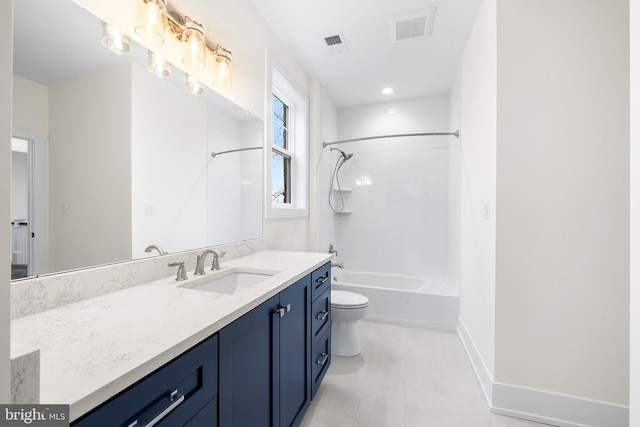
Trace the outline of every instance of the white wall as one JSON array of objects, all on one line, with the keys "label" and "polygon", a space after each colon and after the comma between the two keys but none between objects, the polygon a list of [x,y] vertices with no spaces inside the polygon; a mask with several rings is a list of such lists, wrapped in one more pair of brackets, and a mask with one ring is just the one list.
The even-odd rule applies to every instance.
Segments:
[{"label": "white wall", "polygon": [[[330,244],[335,244],[335,236],[334,217],[329,207],[327,200],[331,183],[328,171],[332,168],[333,164],[329,148],[325,148],[320,153],[316,163],[311,165],[310,172],[318,177],[318,203],[319,225],[319,252],[327,252]],[[323,142],[330,142],[338,139],[338,110],[324,90],[321,99],[321,110],[320,137],[318,142],[321,148]]]},{"label": "white wall", "polygon": [[[495,242],[496,214],[495,209],[497,93],[497,67],[496,0],[484,0],[462,58],[461,67],[461,166],[462,170],[461,185],[461,286],[460,327],[469,333],[482,365],[475,368],[487,375],[482,381],[491,381],[495,370]],[[484,217],[485,203],[489,208],[489,218]],[[490,387],[484,390],[491,393]]]},{"label": "white wall", "polygon": [[[448,189],[449,201],[449,270],[451,274],[451,281],[459,285],[460,281],[461,267],[461,236],[460,232],[461,220],[461,144],[460,137],[450,136],[448,141],[449,147],[449,173],[448,177],[449,181]],[[449,94],[449,130],[454,131],[459,130],[461,125],[461,90],[460,73],[458,69]]]},{"label": "white wall", "polygon": [[[461,77],[462,205],[462,294],[460,331],[491,405],[498,411],[542,420],[601,426],[626,425],[629,373],[629,196],[629,83],[627,2],[503,0],[485,0],[463,56]],[[484,203],[490,208],[490,218],[483,219]]]},{"label": "white wall", "polygon": [[44,135],[48,135],[49,111],[48,87],[23,78],[18,76],[13,76],[13,86],[14,94],[12,104],[13,117],[12,119],[14,128],[35,132]]},{"label": "white wall", "polygon": [[[630,172],[631,220],[630,224],[631,248],[631,258],[630,321],[630,417],[630,426],[640,425],[640,121],[633,119],[630,124]],[[640,117],[640,0],[630,0],[630,78],[631,110],[630,117],[635,118]]]},{"label": "white wall", "polygon": [[[450,279],[449,262],[449,214],[448,210],[449,158],[448,137],[419,137],[370,140],[339,145],[339,149],[355,155],[343,165],[339,173],[341,184],[351,191],[344,194],[345,208],[351,214],[334,214],[329,212],[335,231],[334,244],[345,267],[354,270]],[[447,131],[449,114],[448,95],[338,110],[338,134],[340,139],[390,134]],[[327,147],[324,154],[330,161],[328,167],[324,166],[322,179],[327,185],[322,200],[327,205],[327,190],[339,154]],[[339,193],[333,191],[332,196],[333,206],[340,208]]]},{"label": "white wall", "polygon": [[134,258],[145,257],[144,249],[151,244],[158,244],[168,252],[203,247],[207,245],[207,164],[210,159],[207,147],[207,107],[203,99],[190,95],[181,88],[166,83],[137,66],[133,66],[132,73],[131,114],[130,132],[131,144],[131,176],[131,250]]},{"label": "white wall", "polygon": [[49,171],[50,223],[50,264],[52,271],[57,271],[123,260],[131,259],[131,170],[131,74],[130,65],[125,64],[50,87]]},{"label": "white wall", "polygon": [[[12,18],[13,1],[2,1],[3,12],[0,17],[0,142],[0,200],[0,219],[6,226],[0,228],[0,259],[10,260],[10,235],[9,231],[10,215],[10,169],[12,125]],[[9,319],[10,307],[10,262],[0,262],[0,403],[10,403],[10,359],[9,355],[10,341],[10,323]]]},{"label": "white wall", "polygon": [[629,88],[628,1],[541,0],[498,0],[498,87],[496,329],[496,382],[624,405],[628,404],[629,324]]}]

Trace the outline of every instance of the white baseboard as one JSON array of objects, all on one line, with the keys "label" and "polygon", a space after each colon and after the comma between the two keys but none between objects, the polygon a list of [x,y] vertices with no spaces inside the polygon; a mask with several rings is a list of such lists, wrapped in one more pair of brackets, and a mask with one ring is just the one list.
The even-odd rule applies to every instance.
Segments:
[{"label": "white baseboard", "polygon": [[491,373],[487,367],[472,338],[465,324],[460,317],[458,320],[458,335],[461,341],[474,370],[476,377],[485,396],[488,405],[490,406],[493,399],[493,378]]},{"label": "white baseboard", "polygon": [[459,318],[458,327],[458,333],[492,412],[515,417],[562,427],[629,427],[629,407],[577,397],[505,384],[495,382],[467,329],[463,321]]}]

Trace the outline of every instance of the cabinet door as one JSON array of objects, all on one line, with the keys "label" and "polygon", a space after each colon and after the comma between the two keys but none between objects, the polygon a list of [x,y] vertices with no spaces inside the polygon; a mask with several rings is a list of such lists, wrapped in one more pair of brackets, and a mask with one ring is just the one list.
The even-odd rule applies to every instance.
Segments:
[{"label": "cabinet door", "polygon": [[278,320],[279,296],[278,294],[219,331],[219,425],[225,427],[231,426],[242,427],[263,427],[277,426],[279,407],[277,391],[278,383],[271,380],[278,377],[278,345],[279,339]]},{"label": "cabinet door", "polygon": [[311,373],[310,369],[311,345],[311,279],[309,274],[280,293],[280,304],[285,310],[280,320],[280,423],[280,427],[289,427],[299,425],[310,403],[311,397]]}]

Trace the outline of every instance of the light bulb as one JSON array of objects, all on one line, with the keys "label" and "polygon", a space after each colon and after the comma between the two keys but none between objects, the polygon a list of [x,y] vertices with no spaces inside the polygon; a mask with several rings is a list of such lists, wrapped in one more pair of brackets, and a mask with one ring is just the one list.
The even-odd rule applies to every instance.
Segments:
[{"label": "light bulb", "polygon": [[171,74],[171,64],[160,55],[150,50],[148,52],[148,71],[155,75],[159,77],[169,77]]},{"label": "light bulb", "polygon": [[185,16],[185,25],[186,27],[183,34],[183,41],[185,45],[184,49],[183,64],[193,69],[204,69],[206,65],[206,49],[204,31],[203,27],[201,25]]},{"label": "light bulb", "polygon": [[141,37],[147,41],[158,44],[164,42],[166,23],[166,0],[144,0],[145,8],[143,12],[139,13],[140,19],[145,22],[139,25],[134,28],[136,33]]},{"label": "light bulb", "polygon": [[200,95],[200,94],[204,93],[204,88],[202,84],[197,80],[197,78],[187,73],[185,73],[186,81],[186,89],[188,93],[196,95]]},{"label": "light bulb", "polygon": [[218,45],[215,52],[216,75],[214,79],[216,83],[224,87],[231,87],[231,52],[219,45]]},{"label": "light bulb", "polygon": [[106,22],[102,21],[102,44],[108,49],[119,54],[127,53],[131,51],[131,45],[129,37],[122,32],[119,28]]}]

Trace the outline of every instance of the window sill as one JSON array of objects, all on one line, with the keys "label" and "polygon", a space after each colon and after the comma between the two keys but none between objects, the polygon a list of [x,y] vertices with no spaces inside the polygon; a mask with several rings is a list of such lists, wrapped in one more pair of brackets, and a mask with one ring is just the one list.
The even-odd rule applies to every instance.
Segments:
[{"label": "window sill", "polygon": [[267,206],[265,219],[276,219],[299,218],[304,218],[308,217],[308,209],[304,208],[299,208],[292,206],[281,205],[277,206],[275,205]]}]

